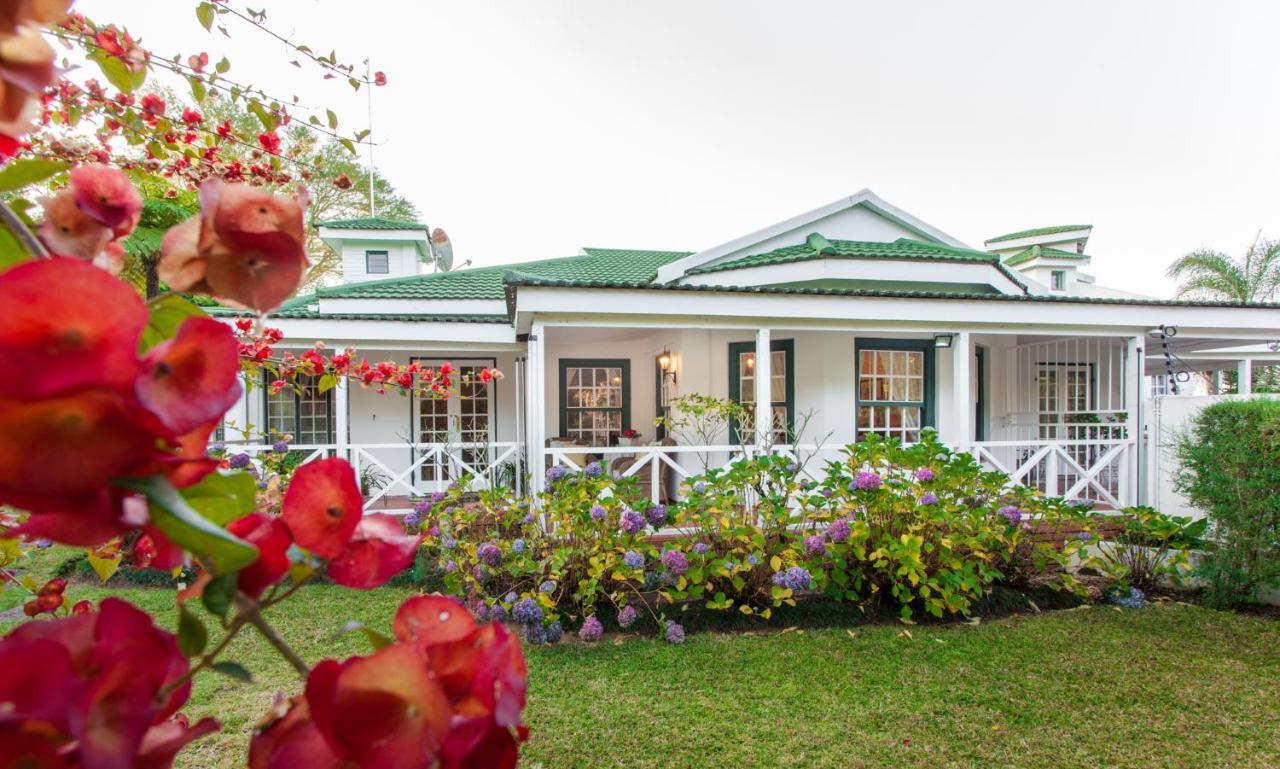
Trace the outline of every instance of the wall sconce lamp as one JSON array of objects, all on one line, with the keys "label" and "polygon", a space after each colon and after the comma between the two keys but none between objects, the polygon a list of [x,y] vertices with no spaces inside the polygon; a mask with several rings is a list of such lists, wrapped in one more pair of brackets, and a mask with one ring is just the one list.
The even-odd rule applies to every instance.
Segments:
[{"label": "wall sconce lamp", "polygon": [[947,349],[952,347],[954,335],[949,333],[934,334],[934,347],[940,349]]},{"label": "wall sconce lamp", "polygon": [[677,377],[674,358],[669,349],[665,349],[658,357],[658,364],[664,378],[674,384],[676,383]]}]

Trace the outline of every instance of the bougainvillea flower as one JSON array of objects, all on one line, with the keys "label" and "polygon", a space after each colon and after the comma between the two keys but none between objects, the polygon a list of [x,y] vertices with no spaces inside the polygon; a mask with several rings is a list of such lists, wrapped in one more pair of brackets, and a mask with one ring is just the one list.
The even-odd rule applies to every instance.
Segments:
[{"label": "bougainvillea flower", "polygon": [[73,192],[68,188],[53,195],[39,199],[45,215],[38,231],[41,241],[50,252],[56,255],[86,261],[94,261],[112,240],[114,236],[110,228],[88,215],[76,205]]},{"label": "bougainvillea flower", "polygon": [[333,581],[343,586],[360,589],[370,589],[381,585],[411,565],[422,538],[421,534],[412,536],[405,534],[401,521],[392,515],[380,514],[362,517],[344,551],[328,564],[328,575]]},{"label": "bougainvillea flower", "polygon": [[145,303],[133,288],[89,265],[69,260],[54,259],[25,262],[0,274],[0,302],[5,320],[0,325],[0,396],[29,398],[46,396],[81,386],[129,387],[138,368],[136,355],[139,338],[148,318]]},{"label": "bougainvillea flower", "polygon": [[[0,36],[0,91],[18,90],[30,95],[38,94],[55,80],[56,72],[54,63],[55,53],[38,28],[27,24],[16,29],[13,34]],[[4,102],[9,102],[8,93],[5,94]]]},{"label": "bougainvillea flower", "polygon": [[303,215],[309,200],[304,189],[291,198],[276,196],[246,185],[227,184],[215,179],[206,181],[200,188],[201,215],[171,229],[163,239],[158,269],[162,279],[176,290],[210,294],[231,303],[261,311],[274,309],[293,293],[301,282],[309,263],[306,254]]},{"label": "bougainvillea flower", "polygon": [[42,512],[30,515],[25,522],[8,533],[14,536],[23,536],[29,540],[44,539],[76,547],[95,547],[125,533],[128,529],[121,519],[119,497],[123,493],[104,489],[96,493],[53,500],[41,496],[34,500],[19,498],[12,502],[15,506],[40,508]]},{"label": "bougainvillea flower", "polygon": [[248,767],[252,769],[295,769],[300,766],[309,769],[340,769],[351,766],[335,754],[312,720],[305,697],[296,697],[291,700],[279,702],[262,722],[256,726],[250,744]]},{"label": "bougainvillea flower", "polygon": [[11,35],[20,25],[33,24],[41,26],[50,26],[61,22],[65,17],[72,0],[10,0],[0,4],[0,32]]},{"label": "bougainvillea flower", "polygon": [[218,731],[219,725],[215,719],[207,716],[191,726],[187,725],[183,719],[173,718],[151,727],[145,734],[137,756],[131,769],[170,769],[178,752],[192,741]]},{"label": "bougainvillea flower", "polygon": [[364,769],[415,769],[430,766],[442,747],[453,717],[447,698],[414,648],[398,644],[385,647],[366,657],[355,657],[341,663],[334,660],[325,660],[312,669],[306,684],[306,698],[313,722],[336,754],[357,764]]},{"label": "bougainvillea flower", "polygon": [[73,193],[75,203],[84,213],[113,231],[113,240],[125,237],[133,231],[141,216],[142,198],[124,173],[116,168],[100,165],[87,165],[74,168],[69,175],[69,186]]},{"label": "bougainvillea flower", "polygon": [[463,641],[471,636],[478,626],[470,613],[461,602],[452,597],[440,595],[424,595],[410,598],[402,603],[395,615],[393,622],[393,632],[400,641],[416,645],[425,650],[435,644]]},{"label": "bougainvillea flower", "polygon": [[242,390],[238,377],[239,369],[238,345],[230,328],[219,321],[199,316],[185,319],[174,337],[152,348],[142,361],[135,388],[138,400],[175,434],[183,434],[224,414],[238,399]]},{"label": "bougainvillea flower", "polygon": [[[190,682],[175,687],[165,698],[159,694],[186,674],[189,667],[172,634],[155,627],[149,615],[118,599],[106,598],[97,611],[88,611],[57,620],[22,624],[0,642],[0,660],[12,654],[20,655],[22,664],[0,664],[0,728],[16,726],[20,732],[39,735],[65,759],[66,765],[91,769],[124,769],[141,766],[161,769],[167,766],[180,745],[217,727],[207,720],[188,730],[169,725],[168,719],[185,703],[190,693]],[[23,745],[23,759],[37,767],[43,752],[38,743]]]},{"label": "bougainvillea flower", "polygon": [[20,142],[15,138],[4,133],[0,133],[0,162],[5,161],[13,157],[22,146]]},{"label": "bougainvillea flower", "polygon": [[296,470],[285,493],[282,504],[282,519],[289,528],[297,544],[323,558],[333,559],[343,552],[362,516],[363,500],[352,468],[345,460],[335,457],[304,464]]},{"label": "bougainvillea flower", "polygon": [[259,551],[258,559],[238,572],[237,584],[240,591],[252,598],[257,599],[266,588],[278,582],[288,573],[290,562],[287,551],[292,542],[288,529],[277,517],[260,513],[254,513],[229,523],[226,528],[228,532],[256,546]]}]

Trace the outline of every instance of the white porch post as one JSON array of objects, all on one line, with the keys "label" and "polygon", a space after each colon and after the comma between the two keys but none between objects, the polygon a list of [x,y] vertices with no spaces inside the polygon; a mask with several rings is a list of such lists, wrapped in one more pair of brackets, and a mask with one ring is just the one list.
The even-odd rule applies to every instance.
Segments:
[{"label": "white porch post", "polygon": [[754,374],[755,440],[757,447],[763,447],[769,444],[772,431],[771,350],[770,345],[770,328],[759,328],[756,333],[756,341]]},{"label": "white porch post", "polygon": [[240,376],[242,388],[240,396],[237,401],[224,416],[224,422],[223,439],[225,443],[238,442],[251,442],[249,427],[250,414],[249,407],[250,392],[247,379],[242,372]]},{"label": "white porch post", "polygon": [[335,429],[335,456],[349,460],[349,380],[347,376],[339,376],[334,391]]},{"label": "white porch post", "polygon": [[1118,491],[1119,501],[1126,505],[1138,504],[1137,490],[1140,486],[1138,477],[1141,466],[1140,449],[1143,443],[1142,387],[1145,371],[1144,344],[1145,336],[1134,336],[1126,339],[1126,374],[1123,384],[1124,408],[1127,413],[1127,435],[1129,446],[1127,459],[1123,466],[1123,470]]},{"label": "white porch post", "polygon": [[1237,362],[1237,393],[1241,395],[1252,395],[1252,360],[1246,358]]},{"label": "white porch post", "polygon": [[953,380],[952,384],[954,428],[952,441],[957,452],[966,452],[970,450],[973,437],[973,426],[975,407],[971,380],[973,352],[971,348],[971,332],[964,331],[956,334],[952,350],[953,360]]},{"label": "white porch post", "polygon": [[527,341],[527,360],[525,368],[526,386],[526,452],[531,491],[535,495],[543,491],[545,483],[544,452],[545,401],[543,390],[545,375],[545,327],[539,323],[534,323]]}]

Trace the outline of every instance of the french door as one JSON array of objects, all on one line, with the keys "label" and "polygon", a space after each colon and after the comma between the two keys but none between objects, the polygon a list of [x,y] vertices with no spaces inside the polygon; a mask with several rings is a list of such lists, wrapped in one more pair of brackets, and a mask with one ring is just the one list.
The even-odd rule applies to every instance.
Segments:
[{"label": "french door", "polygon": [[[493,359],[452,360],[454,366],[456,386],[448,398],[415,397],[412,418],[415,441],[420,447],[415,451],[414,462],[437,447],[441,450],[421,465],[418,472],[418,479],[425,487],[436,488],[472,471],[481,474],[487,469],[491,454],[488,444],[492,443],[495,418],[494,382],[481,382],[479,376],[482,370],[496,366]],[[447,361],[442,359],[413,359],[423,366],[436,368]]]}]

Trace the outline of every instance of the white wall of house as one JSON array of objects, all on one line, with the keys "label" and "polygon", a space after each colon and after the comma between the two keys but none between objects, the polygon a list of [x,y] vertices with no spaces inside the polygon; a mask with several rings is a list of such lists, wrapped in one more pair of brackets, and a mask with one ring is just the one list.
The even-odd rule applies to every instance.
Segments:
[{"label": "white wall of house", "polygon": [[[405,277],[420,274],[419,251],[412,242],[391,240],[371,240],[360,240],[342,241],[341,255],[343,281],[349,283]],[[366,255],[368,251],[388,251],[388,272],[371,274],[366,270]]]}]

